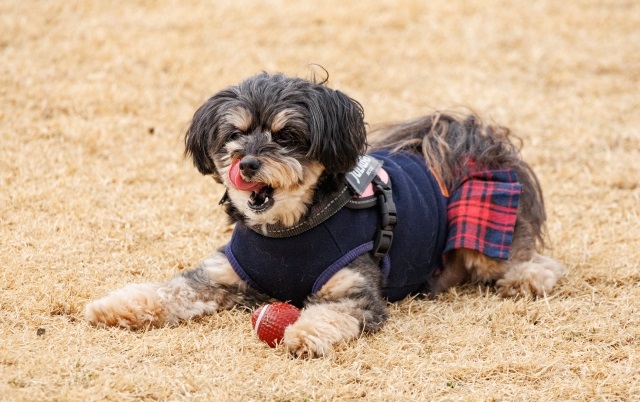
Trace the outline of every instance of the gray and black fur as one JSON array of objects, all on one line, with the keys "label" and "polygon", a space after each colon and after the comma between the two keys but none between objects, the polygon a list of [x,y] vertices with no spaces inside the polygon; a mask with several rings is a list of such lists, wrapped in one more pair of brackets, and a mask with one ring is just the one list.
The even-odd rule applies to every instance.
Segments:
[{"label": "gray and black fur", "polygon": [[[217,93],[205,102],[196,112],[185,136],[186,154],[191,156],[197,169],[203,174],[210,174],[220,182],[214,159],[222,153],[227,142],[240,136],[247,137],[245,153],[250,154],[270,153],[275,155],[287,146],[287,152],[302,160],[313,159],[323,164],[328,174],[345,173],[352,169],[357,159],[366,149],[366,133],[362,106],[356,101],[339,91],[332,90],[323,85],[315,84],[301,78],[290,78],[280,74],[272,75],[262,73]],[[299,112],[299,116],[289,121],[285,130],[273,134],[272,141],[266,142],[261,134],[269,127],[278,113],[291,108]],[[251,111],[252,125],[241,132],[222,118],[237,106]]]}]

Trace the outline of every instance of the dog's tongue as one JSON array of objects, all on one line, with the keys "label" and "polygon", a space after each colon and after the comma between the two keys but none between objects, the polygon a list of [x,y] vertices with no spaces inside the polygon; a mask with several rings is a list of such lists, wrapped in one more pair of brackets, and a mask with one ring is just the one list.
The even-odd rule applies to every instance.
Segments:
[{"label": "dog's tongue", "polygon": [[265,186],[265,184],[260,182],[245,181],[241,176],[239,166],[240,160],[235,160],[232,164],[229,170],[228,176],[231,183],[238,189],[244,191],[253,191],[257,189],[261,188]]}]

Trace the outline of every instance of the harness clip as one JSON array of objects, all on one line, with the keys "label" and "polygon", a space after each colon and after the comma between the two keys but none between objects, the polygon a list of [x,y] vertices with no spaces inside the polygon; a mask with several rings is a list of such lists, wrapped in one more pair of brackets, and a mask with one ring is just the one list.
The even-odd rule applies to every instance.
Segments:
[{"label": "harness clip", "polygon": [[377,198],[380,214],[380,228],[377,232],[373,250],[374,257],[381,258],[385,256],[390,250],[393,239],[393,229],[397,222],[397,213],[395,204],[392,197],[392,191],[390,185],[383,182],[376,176],[373,181]]},{"label": "harness clip", "polygon": [[393,239],[393,232],[390,230],[386,230],[382,229],[377,232],[376,239],[374,245],[374,249],[372,250],[374,257],[378,258],[382,258],[389,252]]}]

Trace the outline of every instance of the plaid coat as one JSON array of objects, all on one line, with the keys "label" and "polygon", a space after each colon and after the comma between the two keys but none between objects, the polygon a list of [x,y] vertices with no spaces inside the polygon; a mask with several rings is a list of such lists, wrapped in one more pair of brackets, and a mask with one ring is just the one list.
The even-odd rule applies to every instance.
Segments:
[{"label": "plaid coat", "polygon": [[487,256],[502,259],[508,259],[516,220],[517,212],[522,186],[517,180],[515,172],[511,169],[489,169],[478,167],[473,163],[469,163],[469,173],[449,199],[447,210],[448,233],[447,238],[447,244],[444,251],[463,248],[476,250]]}]

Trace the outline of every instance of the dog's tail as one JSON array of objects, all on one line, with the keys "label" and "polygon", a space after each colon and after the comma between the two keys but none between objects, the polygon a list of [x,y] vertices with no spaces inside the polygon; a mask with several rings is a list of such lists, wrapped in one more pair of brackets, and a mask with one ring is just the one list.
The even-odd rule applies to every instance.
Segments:
[{"label": "dog's tail", "polygon": [[[439,173],[450,194],[453,192],[468,170],[467,162],[472,159],[476,164],[490,168],[513,168],[519,181],[523,186],[521,197],[521,208],[519,214],[530,223],[534,236],[540,247],[544,247],[544,225],[546,218],[543,195],[539,181],[531,167],[522,160],[520,153],[521,141],[514,136],[508,128],[501,126],[484,124],[477,115],[458,115],[446,113],[435,113],[403,123],[385,126],[373,130],[369,135],[369,143],[374,149],[387,148],[395,151],[406,150],[423,154],[428,165]],[[516,139],[518,145],[511,141],[512,137]]]}]

